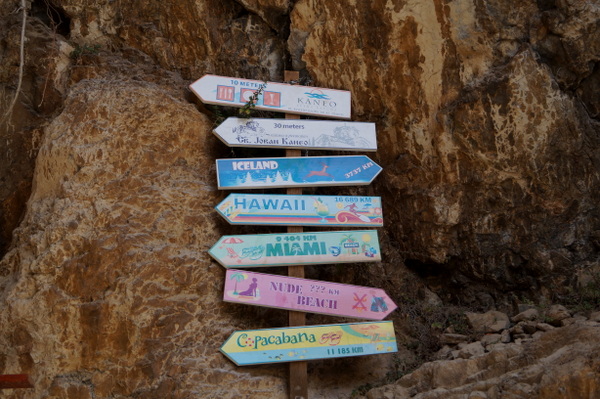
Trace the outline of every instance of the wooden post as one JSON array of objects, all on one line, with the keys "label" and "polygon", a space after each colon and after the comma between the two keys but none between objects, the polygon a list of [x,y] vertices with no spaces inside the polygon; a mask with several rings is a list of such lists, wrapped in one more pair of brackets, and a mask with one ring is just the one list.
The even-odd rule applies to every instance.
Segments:
[{"label": "wooden post", "polygon": [[33,385],[30,383],[28,374],[16,374],[14,375],[0,375],[0,390],[3,389],[29,388],[33,388]]},{"label": "wooden post", "polygon": [[[307,362],[293,362],[289,363],[289,395],[290,399],[308,399],[308,385]],[[289,326],[301,326],[305,325],[305,313],[293,311],[289,311],[289,318],[288,322]],[[292,277],[297,277],[304,278],[304,266],[300,265],[288,266],[288,275]],[[284,78],[286,82],[299,80],[299,72],[295,71],[285,71]],[[286,152],[286,157],[297,157],[301,156],[301,150],[289,149]],[[287,188],[287,195],[302,195],[302,188]],[[299,226],[289,226],[287,231],[290,233],[303,233],[303,227]],[[289,114],[285,114],[285,119],[300,119],[299,115]]]}]

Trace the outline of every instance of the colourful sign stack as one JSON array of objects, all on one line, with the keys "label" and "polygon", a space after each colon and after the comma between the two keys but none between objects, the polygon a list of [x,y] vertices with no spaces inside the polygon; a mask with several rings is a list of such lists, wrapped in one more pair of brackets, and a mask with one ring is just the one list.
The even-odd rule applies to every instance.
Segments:
[{"label": "colourful sign stack", "polygon": [[[345,230],[336,231],[224,236],[209,250],[209,254],[227,269],[224,300],[230,302],[370,320],[382,320],[397,307],[382,289],[244,271],[238,269],[272,266],[307,265],[381,261],[377,230]],[[221,351],[237,365],[244,365],[388,353],[397,352],[393,323],[378,321],[235,332],[222,346]],[[232,193],[214,208],[231,224],[336,227],[380,227],[383,223],[381,197],[348,196],[244,194]],[[220,159],[216,161],[218,187],[225,190],[240,189],[365,185],[371,184],[382,168],[364,155],[283,158]],[[232,147],[248,147],[358,151],[376,151],[375,125],[369,123],[290,119],[249,119],[229,118],[214,131],[222,141]],[[344,91],[206,75],[189,87],[205,103],[243,108],[251,100],[257,109],[305,115],[326,116],[341,119],[350,119],[350,92]]]}]

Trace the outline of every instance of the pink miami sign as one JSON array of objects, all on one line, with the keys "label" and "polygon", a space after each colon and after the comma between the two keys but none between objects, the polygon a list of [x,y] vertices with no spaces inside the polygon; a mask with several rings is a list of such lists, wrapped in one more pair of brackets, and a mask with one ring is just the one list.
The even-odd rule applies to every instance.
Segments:
[{"label": "pink miami sign", "polygon": [[306,312],[373,320],[382,320],[398,307],[382,289],[335,283],[259,273],[232,269],[227,269],[223,300],[228,302]]}]

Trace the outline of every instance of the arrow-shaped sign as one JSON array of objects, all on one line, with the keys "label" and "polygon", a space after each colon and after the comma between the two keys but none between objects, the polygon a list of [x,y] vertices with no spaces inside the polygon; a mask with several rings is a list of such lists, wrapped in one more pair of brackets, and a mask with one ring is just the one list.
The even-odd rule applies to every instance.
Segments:
[{"label": "arrow-shaped sign", "polygon": [[271,329],[240,331],[233,333],[221,348],[221,352],[238,366],[258,364],[302,361],[318,359],[345,357],[392,353],[398,352],[393,324],[390,320],[381,322],[372,322],[294,327]]},{"label": "arrow-shaped sign", "polygon": [[281,188],[288,187],[341,186],[358,185],[369,185],[380,172],[382,168],[366,156],[359,156],[304,157],[275,158],[221,159],[216,160],[218,188],[223,189]]},{"label": "arrow-shaped sign", "polygon": [[310,226],[381,227],[383,223],[381,197],[345,196],[294,195],[258,194],[244,194],[232,193],[214,208],[231,224],[256,225],[289,225]]},{"label": "arrow-shaped sign", "polygon": [[190,85],[190,89],[205,103],[234,107],[244,107],[255,93],[259,94],[254,108],[270,111],[319,116],[325,116],[342,119],[350,119],[351,109],[351,93],[348,91],[261,81],[211,75],[206,75]]},{"label": "arrow-shaped sign", "polygon": [[224,236],[209,250],[209,254],[222,265],[226,268],[239,268],[269,266],[282,266],[304,264],[328,264],[339,263],[372,262],[381,261],[377,230],[352,230],[350,231],[315,232]]},{"label": "arrow-shaped sign", "polygon": [[312,120],[266,119],[245,119],[230,117],[215,129],[214,133],[226,144],[231,147],[251,147],[300,149],[363,151],[377,151],[375,123]]},{"label": "arrow-shaped sign", "polygon": [[396,304],[392,301],[382,289],[312,280],[229,269],[227,269],[223,300],[229,302],[306,312],[373,320],[381,320],[397,308]]}]

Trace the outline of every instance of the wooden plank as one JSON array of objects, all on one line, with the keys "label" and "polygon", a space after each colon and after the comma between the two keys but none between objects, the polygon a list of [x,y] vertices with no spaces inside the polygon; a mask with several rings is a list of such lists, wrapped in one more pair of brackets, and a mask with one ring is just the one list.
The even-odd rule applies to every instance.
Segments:
[{"label": "wooden plank", "polygon": [[293,122],[289,122],[289,119],[269,119],[253,118],[249,119],[229,117],[212,132],[229,147],[306,149],[371,152],[377,151],[376,128],[374,123],[362,122],[336,121],[297,119]]},{"label": "wooden plank", "polygon": [[28,374],[14,374],[12,375],[0,375],[0,389],[8,389],[29,388],[33,388],[33,385],[30,383]]},{"label": "wooden plank", "polygon": [[336,283],[331,282],[284,276],[229,269],[226,274],[226,278],[223,296],[223,301],[249,305],[259,306],[311,313],[371,320],[382,320],[397,308],[395,304],[385,291],[379,288]]},{"label": "wooden plank", "polygon": [[269,225],[331,227],[381,227],[384,222],[381,197],[369,196],[336,196],[304,195],[252,194],[232,193],[216,206],[215,210],[231,224],[250,225]]},{"label": "wooden plank", "polygon": [[[308,399],[308,382],[307,361],[291,362],[289,368],[289,395],[290,399]],[[293,327],[296,326],[303,326],[306,324],[305,313],[296,311],[288,311],[288,325]],[[305,275],[304,266],[300,265],[288,266],[288,277],[304,278]],[[287,81],[299,81],[299,71],[285,71],[284,78]],[[286,149],[286,157],[300,157],[302,152],[298,149]],[[288,233],[303,233],[303,226],[289,226],[287,229]],[[293,187],[286,190],[288,195],[302,195],[302,188],[295,188]],[[287,113],[284,117],[289,120],[297,120],[301,118],[297,115]],[[348,111],[348,120],[350,116]]]},{"label": "wooden plank", "polygon": [[249,365],[304,361],[310,360],[382,354],[388,354],[397,352],[397,346],[393,323],[389,321],[379,321],[377,322],[368,322],[288,327],[272,329],[250,330],[234,332],[221,347],[221,352],[236,364],[240,366]]},{"label": "wooden plank", "polygon": [[227,190],[238,189],[274,188],[350,186],[369,185],[383,169],[368,157],[364,155],[348,155],[346,156],[290,157],[229,159],[216,159],[218,188]]},{"label": "wooden plank", "polygon": [[[377,230],[349,230],[343,231],[309,232],[222,236],[213,247],[209,250],[209,254],[225,268],[240,268],[282,266],[290,266],[300,264],[310,264],[314,265],[329,264],[374,262],[381,261],[381,254]],[[289,228],[298,229],[302,227],[293,226]]]},{"label": "wooden plank", "polygon": [[250,101],[250,97],[262,89],[255,104],[256,109],[278,112],[297,114],[329,117],[339,119],[350,119],[351,113],[351,95],[350,91],[287,84],[283,83],[269,82],[213,75],[205,75],[189,86],[192,92],[196,94],[203,103],[242,108]]}]

